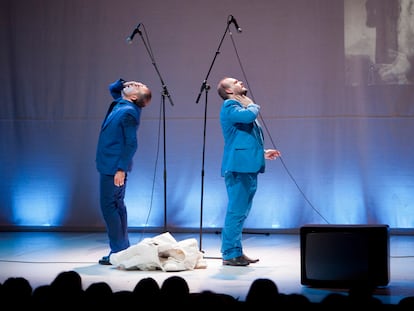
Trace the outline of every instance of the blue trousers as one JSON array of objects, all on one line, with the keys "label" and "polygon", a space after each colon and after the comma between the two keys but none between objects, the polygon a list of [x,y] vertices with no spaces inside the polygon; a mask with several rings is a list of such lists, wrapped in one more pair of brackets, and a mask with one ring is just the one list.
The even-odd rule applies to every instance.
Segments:
[{"label": "blue trousers", "polygon": [[241,256],[243,254],[242,241],[242,234],[244,223],[251,209],[254,196],[257,189],[257,177],[258,173],[248,173],[226,172],[224,176],[226,188],[227,189],[228,201],[224,225],[222,231],[222,240],[221,251],[223,260],[227,260],[232,258]]},{"label": "blue trousers", "polygon": [[129,247],[130,245],[128,234],[127,213],[126,207],[124,202],[126,186],[126,178],[123,186],[119,187],[114,184],[114,175],[108,175],[100,174],[100,206],[103,217],[106,224],[107,234],[109,239],[110,253],[116,253]]}]

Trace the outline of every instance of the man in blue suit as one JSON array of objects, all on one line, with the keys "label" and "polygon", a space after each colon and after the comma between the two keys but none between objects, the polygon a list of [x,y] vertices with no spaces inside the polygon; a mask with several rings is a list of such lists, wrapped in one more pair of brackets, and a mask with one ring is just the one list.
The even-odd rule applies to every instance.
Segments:
[{"label": "man in blue suit", "polygon": [[120,79],[109,85],[110,93],[114,99],[102,124],[97,147],[96,158],[96,165],[97,169],[100,174],[100,207],[106,225],[109,241],[110,251],[108,256],[104,256],[98,262],[103,265],[110,265],[110,254],[116,253],[129,247],[130,245],[128,234],[127,213],[126,207],[124,201],[126,186],[128,172],[131,170],[133,157],[138,147],[137,134],[140,122],[141,109],[149,105],[152,95],[148,87],[140,82],[130,81]]},{"label": "man in blue suit", "polygon": [[224,178],[228,197],[228,202],[224,224],[222,231],[222,240],[221,249],[223,265],[236,266],[246,266],[260,260],[250,258],[244,254],[242,244],[242,234],[244,222],[249,214],[257,187],[257,174],[265,172],[265,159],[273,160],[281,155],[278,150],[270,149],[264,150],[263,132],[257,119],[261,107],[246,96],[247,90],[241,81],[227,76],[219,82],[217,89],[220,96],[224,101],[220,113],[220,119],[224,141],[224,149],[222,161],[221,174]]}]

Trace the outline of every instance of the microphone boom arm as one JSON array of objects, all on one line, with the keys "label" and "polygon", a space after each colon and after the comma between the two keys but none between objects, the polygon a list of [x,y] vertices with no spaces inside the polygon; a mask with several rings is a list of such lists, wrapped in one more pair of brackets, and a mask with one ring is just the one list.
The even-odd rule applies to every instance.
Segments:
[{"label": "microphone boom arm", "polygon": [[220,55],[220,49],[225,37],[227,32],[229,31],[229,27],[230,23],[228,22],[224,33],[221,39],[217,49],[214,56],[212,63],[211,63],[205,78],[202,83],[201,88],[196,100],[196,104],[198,104],[201,96],[204,90],[209,89],[208,84],[207,86],[207,81],[212,69],[218,55],[219,53]]},{"label": "microphone boom arm", "polygon": [[160,72],[158,68],[154,57],[152,52],[143,36],[142,32],[138,29],[139,25],[136,29],[139,34],[146,49],[151,60],[152,65],[153,65],[156,71],[161,83],[163,91],[163,96],[166,96],[168,99],[172,107],[174,104],[170,94],[165,84]]}]

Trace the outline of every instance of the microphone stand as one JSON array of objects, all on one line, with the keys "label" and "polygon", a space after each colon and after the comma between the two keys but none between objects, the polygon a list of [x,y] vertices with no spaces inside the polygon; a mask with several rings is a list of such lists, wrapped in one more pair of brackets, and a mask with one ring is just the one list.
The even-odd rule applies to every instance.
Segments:
[{"label": "microphone stand", "polygon": [[200,217],[199,240],[199,250],[203,252],[202,249],[202,242],[203,212],[204,190],[204,175],[205,157],[206,135],[206,127],[207,113],[208,91],[210,90],[210,86],[207,81],[212,69],[217,57],[220,52],[220,49],[226,35],[229,30],[229,26],[231,22],[231,19],[229,19],[224,33],[221,39],[205,78],[202,83],[201,88],[196,100],[197,105],[204,90],[205,92],[205,101],[204,118],[203,137],[202,160],[201,183],[201,192],[200,213]]},{"label": "microphone stand", "polygon": [[[174,106],[174,104],[158,68],[156,62],[149,44],[149,40],[146,34],[148,45],[144,38],[142,33],[137,27],[137,32],[138,32],[147,51],[153,65],[160,80],[162,87],[162,93],[161,91],[162,99],[162,109],[163,131],[163,157],[164,169],[163,173],[164,191],[164,233],[167,229],[167,188],[167,182],[166,159],[166,137],[165,104],[165,96],[169,99],[171,106]],[[145,31],[145,26],[144,29]]]}]

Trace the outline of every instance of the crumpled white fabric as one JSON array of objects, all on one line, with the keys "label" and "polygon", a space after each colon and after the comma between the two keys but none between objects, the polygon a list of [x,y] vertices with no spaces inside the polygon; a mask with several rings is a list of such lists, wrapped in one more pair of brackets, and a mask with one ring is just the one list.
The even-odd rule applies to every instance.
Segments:
[{"label": "crumpled white fabric", "polygon": [[140,242],[122,251],[110,255],[110,263],[120,269],[125,270],[162,270],[167,272],[174,271],[180,271],[198,269],[207,267],[206,261],[204,260],[202,252],[198,250],[198,244],[196,239],[191,238],[180,241],[176,241],[168,231],[152,238],[145,238]]}]

